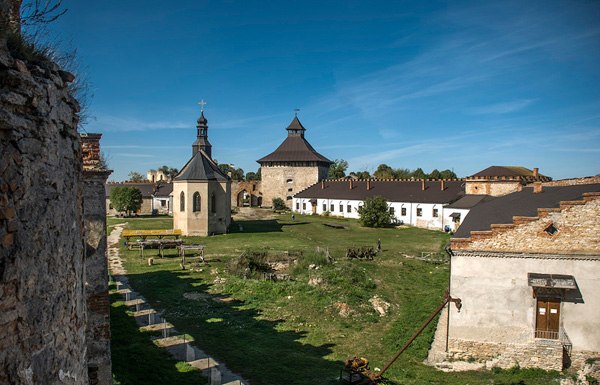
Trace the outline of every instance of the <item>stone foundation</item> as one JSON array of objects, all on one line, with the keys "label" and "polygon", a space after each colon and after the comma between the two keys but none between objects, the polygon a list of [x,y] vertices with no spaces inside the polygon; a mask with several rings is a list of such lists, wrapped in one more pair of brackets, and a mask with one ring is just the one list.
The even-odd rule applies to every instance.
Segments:
[{"label": "stone foundation", "polygon": [[546,370],[554,370],[561,371],[563,368],[563,348],[560,343],[551,341],[537,342],[526,344],[509,344],[486,342],[458,340],[450,339],[448,349],[448,358],[450,359],[470,361],[474,359],[480,362],[485,362],[487,367],[498,367],[506,369],[516,366],[523,368],[538,368]]}]

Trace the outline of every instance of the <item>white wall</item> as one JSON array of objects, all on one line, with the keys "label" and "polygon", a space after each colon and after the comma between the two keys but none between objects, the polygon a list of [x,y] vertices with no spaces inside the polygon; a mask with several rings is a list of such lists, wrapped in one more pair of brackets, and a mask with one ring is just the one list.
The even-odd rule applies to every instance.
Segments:
[{"label": "white wall", "polygon": [[[449,214],[461,211],[461,223],[469,210],[467,209],[460,209],[444,210],[442,203],[421,203],[399,202],[388,202],[388,206],[394,209],[394,216],[397,222],[419,227],[439,230],[443,230],[447,224],[454,231],[454,223]],[[329,211],[330,215],[348,218],[359,218],[358,209],[365,203],[361,200],[323,199],[316,199],[317,203],[316,210],[317,214],[322,215],[325,211]],[[295,212],[309,215],[313,213],[311,199],[307,198],[293,198],[293,205],[292,210]],[[406,215],[402,215],[402,208],[406,209]],[[434,217],[434,209],[437,209],[437,217]],[[349,204],[351,208],[349,213],[347,208]],[[327,208],[323,211],[323,203]],[[340,212],[340,205],[344,209]],[[417,216],[419,209],[421,216]],[[330,209],[333,204],[333,210]]]},{"label": "white wall", "polygon": [[598,330],[600,315],[600,297],[597,293],[600,289],[600,260],[597,256],[586,260],[570,258],[555,259],[539,257],[507,257],[500,254],[496,257],[453,256],[451,263],[451,296],[461,298],[463,306],[460,314],[451,306],[450,319],[450,334],[448,338],[478,341],[517,343],[525,343],[533,340],[535,325],[536,300],[533,296],[532,288],[528,286],[527,273],[560,274],[573,275],[580,291],[583,302],[570,299],[576,292],[570,291],[561,306],[561,324],[572,341],[574,350],[600,351],[600,334]]}]

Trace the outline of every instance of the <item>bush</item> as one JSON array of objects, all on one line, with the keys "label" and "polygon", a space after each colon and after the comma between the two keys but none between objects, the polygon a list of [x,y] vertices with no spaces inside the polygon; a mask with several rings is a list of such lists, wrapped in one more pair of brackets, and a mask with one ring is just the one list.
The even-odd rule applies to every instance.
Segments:
[{"label": "bush", "polygon": [[360,220],[363,225],[367,227],[383,227],[388,225],[391,223],[392,215],[389,210],[387,200],[379,195],[374,197],[365,199],[364,207],[359,207],[358,211],[360,216]]},{"label": "bush", "polygon": [[286,210],[287,208],[283,199],[279,198],[274,198],[272,202],[273,204],[273,208],[276,210]]}]

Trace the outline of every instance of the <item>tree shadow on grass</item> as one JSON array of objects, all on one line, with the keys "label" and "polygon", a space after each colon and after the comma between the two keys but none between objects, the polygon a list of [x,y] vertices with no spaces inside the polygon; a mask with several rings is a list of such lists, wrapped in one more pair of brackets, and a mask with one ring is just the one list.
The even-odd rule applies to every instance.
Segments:
[{"label": "tree shadow on grass", "polygon": [[140,331],[135,319],[126,314],[127,308],[120,302],[123,296],[116,294],[110,294],[111,351],[113,376],[116,384],[125,385],[150,384],[195,385],[205,383],[207,379],[197,370],[186,372],[180,372],[176,367],[177,360],[173,359],[165,350],[158,347],[150,340],[150,333]]},{"label": "tree shadow on grass", "polygon": [[[230,233],[255,233],[278,232],[283,232],[282,227],[284,226],[303,225],[310,224],[307,222],[281,223],[276,220],[237,220],[230,228]],[[243,227],[242,228],[241,232],[239,226]]]},{"label": "tree shadow on grass", "polygon": [[[209,293],[209,285],[199,277],[186,272],[158,271],[129,276],[129,280],[135,290],[139,291],[157,310],[164,310],[163,316],[181,333],[188,333],[196,340],[196,345],[235,372],[241,375],[253,385],[268,384],[278,385],[283,384],[298,385],[321,384],[336,384],[339,370],[344,364],[340,361],[331,361],[324,358],[333,352],[331,343],[315,346],[299,342],[307,334],[302,331],[282,331],[277,328],[284,321],[259,319],[261,315],[259,310],[244,308],[244,302]],[[193,293],[196,300],[183,298],[183,293]]]}]

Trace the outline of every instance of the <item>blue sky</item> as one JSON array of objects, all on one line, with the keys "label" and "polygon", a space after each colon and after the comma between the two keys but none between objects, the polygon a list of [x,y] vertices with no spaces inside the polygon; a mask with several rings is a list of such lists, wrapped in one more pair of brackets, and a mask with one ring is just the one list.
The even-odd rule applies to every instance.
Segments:
[{"label": "blue sky", "polygon": [[63,0],[68,11],[52,28],[73,43],[89,68],[94,94],[91,114],[96,118],[85,127],[86,131],[103,133],[101,144],[114,171],[110,179],[124,181],[131,170],[142,173],[165,164],[180,169],[191,156],[201,98],[206,101],[205,111],[215,160],[243,168],[245,172],[258,170],[256,160],[272,152],[286,138],[286,129],[297,107],[309,142],[328,159],[342,158],[349,162],[349,171],[374,170],[382,162],[396,168],[453,169],[461,178],[493,165],[539,167],[541,173],[557,179],[600,174],[600,1],[450,1],[446,2],[404,1],[153,1],[87,1]]}]

